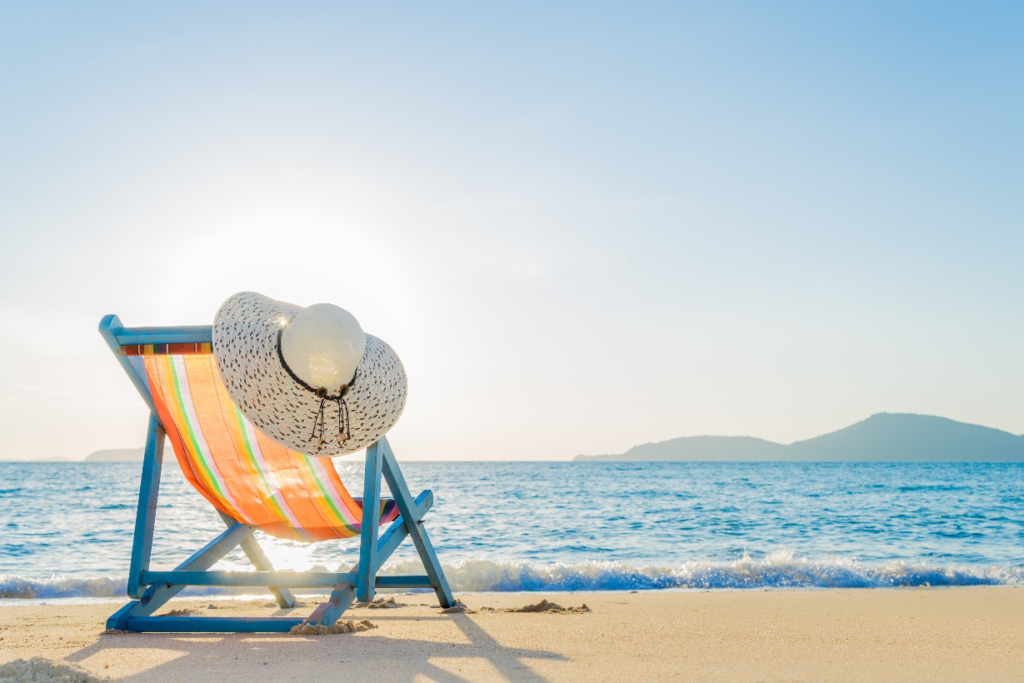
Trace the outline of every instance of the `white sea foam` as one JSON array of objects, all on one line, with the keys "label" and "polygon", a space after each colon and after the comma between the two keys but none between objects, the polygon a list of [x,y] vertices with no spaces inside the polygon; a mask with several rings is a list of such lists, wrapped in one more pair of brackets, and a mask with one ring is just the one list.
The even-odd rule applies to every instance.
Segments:
[{"label": "white sea foam", "polygon": [[113,576],[87,577],[54,575],[44,578],[36,578],[7,574],[0,574],[0,598],[31,599],[97,597],[106,597],[126,594],[126,579]]},{"label": "white sea foam", "polygon": [[[774,588],[857,588],[919,586],[1019,585],[1024,583],[1024,568],[932,566],[895,561],[873,566],[846,558],[817,560],[795,557],[791,551],[781,550],[760,559],[753,559],[748,556],[732,561],[692,561],[677,567],[635,567],[615,562],[586,562],[575,564],[556,564],[537,567],[519,562],[497,562],[486,560],[466,560],[445,569],[452,589],[464,591],[570,591],[641,590],[675,588],[712,589]],[[412,562],[388,568],[389,573],[416,573],[416,566]]]},{"label": "white sea foam", "polygon": [[[936,566],[895,561],[879,564],[870,564],[847,558],[815,560],[795,556],[791,551],[778,551],[760,559],[746,557],[731,561],[693,561],[674,567],[643,566],[635,567],[616,562],[589,562],[535,566],[523,562],[470,559],[444,566],[452,590],[465,592],[584,591],[678,589],[831,588],[862,588],[923,586],[1024,585],[1024,568],[985,566]],[[126,583],[123,577],[93,577],[57,576],[34,578],[15,575],[0,575],[0,598],[19,599],[91,598],[125,596]],[[423,574],[423,568],[417,561],[386,564],[384,574]],[[183,595],[221,595],[240,591],[205,587],[183,591]]]}]

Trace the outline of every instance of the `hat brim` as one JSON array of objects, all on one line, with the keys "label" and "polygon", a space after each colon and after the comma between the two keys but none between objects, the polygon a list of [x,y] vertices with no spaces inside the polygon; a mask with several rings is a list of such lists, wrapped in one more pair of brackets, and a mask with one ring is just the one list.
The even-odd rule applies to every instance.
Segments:
[{"label": "hat brim", "polygon": [[[357,370],[355,381],[344,398],[348,414],[347,440],[339,441],[338,404],[330,401],[323,404],[324,414],[320,419],[321,398],[295,381],[281,362],[277,347],[279,332],[302,308],[293,304],[277,301],[254,292],[243,292],[230,297],[217,312],[213,326],[212,347],[221,378],[230,396],[244,416],[270,439],[292,450],[318,457],[336,457],[360,450],[380,438],[397,422],[404,408],[407,395],[407,377],[400,359],[387,343],[371,335],[366,334],[366,348]],[[322,441],[317,430],[325,432]]]}]

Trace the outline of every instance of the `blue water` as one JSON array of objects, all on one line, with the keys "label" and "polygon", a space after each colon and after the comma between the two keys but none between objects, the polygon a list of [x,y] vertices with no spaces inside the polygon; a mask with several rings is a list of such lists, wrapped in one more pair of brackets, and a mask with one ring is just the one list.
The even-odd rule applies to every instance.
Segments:
[{"label": "blue water", "polygon": [[[411,489],[433,488],[436,503],[427,518],[429,530],[456,591],[588,590],[676,588],[850,587],[933,585],[1017,584],[1024,582],[1024,464],[880,463],[409,463],[402,465]],[[140,468],[139,464],[0,463],[0,598],[103,597],[123,594],[130,552]],[[158,513],[152,566],[172,568],[224,528],[212,509],[184,480],[171,457],[167,464]],[[264,537],[262,543],[277,569],[346,569],[358,555],[353,541],[309,545]],[[337,461],[343,480],[358,492],[362,478],[361,463],[351,458]],[[395,556],[389,570],[421,572],[410,565],[415,554],[407,547]],[[238,550],[217,565],[225,570],[250,568]]]}]

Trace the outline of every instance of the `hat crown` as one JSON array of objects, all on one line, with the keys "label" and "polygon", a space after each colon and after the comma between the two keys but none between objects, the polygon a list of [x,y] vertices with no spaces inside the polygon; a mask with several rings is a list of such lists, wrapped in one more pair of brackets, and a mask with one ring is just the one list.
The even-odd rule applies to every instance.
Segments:
[{"label": "hat crown", "polygon": [[322,303],[312,305],[297,312],[294,317],[283,329],[281,335],[281,355],[291,372],[312,388],[324,388],[333,393],[352,380],[366,349],[366,336],[357,320],[350,312],[332,304]]}]

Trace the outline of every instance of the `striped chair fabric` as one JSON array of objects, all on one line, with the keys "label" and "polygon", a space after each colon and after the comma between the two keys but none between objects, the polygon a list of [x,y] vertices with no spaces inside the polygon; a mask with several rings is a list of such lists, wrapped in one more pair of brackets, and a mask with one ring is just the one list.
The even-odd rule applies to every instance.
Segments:
[{"label": "striped chair fabric", "polygon": [[[329,458],[312,458],[290,450],[274,442],[255,429],[232,402],[220,378],[213,355],[207,349],[131,348],[129,354],[133,366],[150,388],[159,415],[186,479],[215,507],[237,521],[249,524],[275,537],[310,542],[360,535],[362,514],[361,499],[351,497]],[[392,522],[399,515],[393,499],[381,499],[381,524]]]}]

